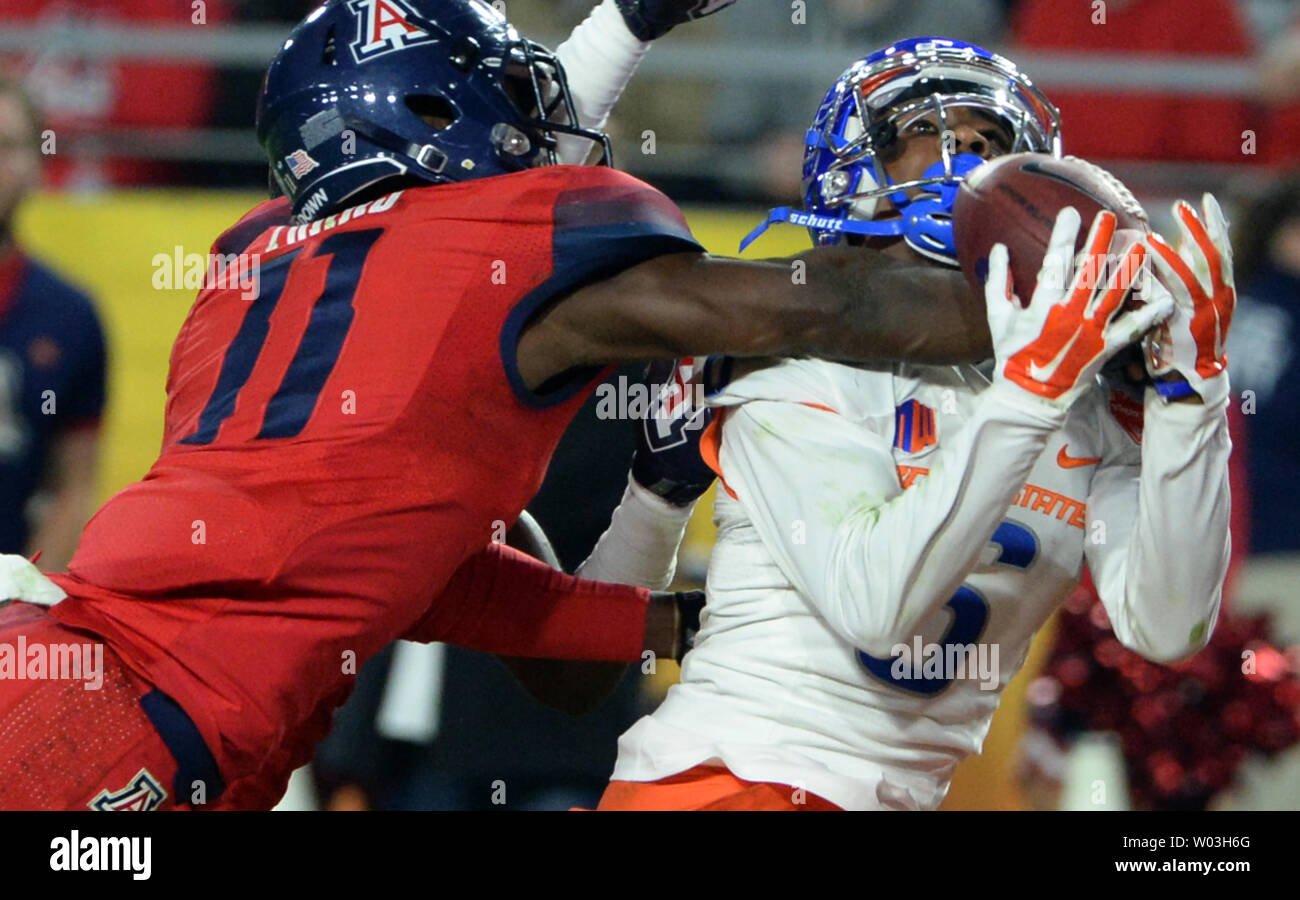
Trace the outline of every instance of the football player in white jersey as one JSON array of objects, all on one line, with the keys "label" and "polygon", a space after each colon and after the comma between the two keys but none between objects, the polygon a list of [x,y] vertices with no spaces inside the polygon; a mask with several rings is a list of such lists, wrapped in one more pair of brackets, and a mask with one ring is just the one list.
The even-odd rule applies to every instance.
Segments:
[{"label": "football player in white jersey", "polygon": [[[1125,246],[1109,213],[1099,215],[1077,260],[1073,251],[1081,222],[1072,208],[1059,215],[1034,295],[1025,310],[1010,300],[1006,249],[991,252],[986,290],[993,365],[866,370],[823,361],[787,360],[739,375],[710,397],[719,412],[698,444],[721,478],[714,514],[718,529],[700,631],[664,704],[625,733],[602,809],[934,809],[942,802],[958,761],[980,749],[1002,690],[1023,663],[1031,638],[1089,566],[1120,642],[1151,660],[1172,662],[1203,647],[1215,623],[1228,559],[1228,380],[1222,348],[1235,301],[1225,223],[1216,203],[1206,196],[1203,221],[1183,202],[1174,208],[1183,239],[1177,252],[1157,236]],[[809,224],[819,244],[844,239],[954,265],[950,212],[959,177],[994,156],[1023,149],[1059,153],[1059,120],[1050,102],[1005,60],[959,42],[923,39],[901,42],[852,66],[833,87],[809,133],[805,180],[809,213],[775,210],[770,220]],[[606,534],[580,572],[586,577],[663,587],[670,579],[690,500],[644,471],[637,473]],[[1151,382],[1135,389],[1117,376],[1125,349],[1140,339]],[[1155,266],[1136,310],[1125,304],[1134,264]],[[689,430],[674,429],[676,444],[690,449]]]}]

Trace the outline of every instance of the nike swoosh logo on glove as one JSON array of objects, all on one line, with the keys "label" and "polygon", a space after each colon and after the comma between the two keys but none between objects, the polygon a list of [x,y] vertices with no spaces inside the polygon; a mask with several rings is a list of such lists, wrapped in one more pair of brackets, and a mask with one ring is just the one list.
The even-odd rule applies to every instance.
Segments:
[{"label": "nike swoosh logo on glove", "polygon": [[1055,373],[1060,366],[1066,355],[1079,337],[1079,331],[1077,327],[1069,340],[1046,366],[1041,367],[1031,360],[1029,366],[1029,375],[1034,380],[1045,384]]}]

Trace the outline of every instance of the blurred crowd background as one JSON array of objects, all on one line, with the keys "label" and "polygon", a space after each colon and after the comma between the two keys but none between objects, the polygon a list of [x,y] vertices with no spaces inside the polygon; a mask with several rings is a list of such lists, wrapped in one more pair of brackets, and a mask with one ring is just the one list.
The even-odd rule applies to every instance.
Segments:
[{"label": "blurred crowd background", "polygon": [[[1230,346],[1234,394],[1234,567],[1222,639],[1190,664],[1153,674],[1119,654],[1086,584],[1036,643],[1025,670],[1008,691],[982,756],[959,768],[950,808],[1096,807],[1070,788],[1097,775],[1120,787],[1102,805],[1300,808],[1300,756],[1295,752],[1300,665],[1300,421],[1288,389],[1300,376],[1300,6],[1290,0],[741,0],[735,9],[675,31],[651,50],[610,123],[617,165],[651,182],[682,204],[701,241],[714,252],[734,253],[738,240],[770,205],[798,203],[803,134],[828,86],[851,61],[898,38],[929,34],[969,40],[1007,55],[1047,91],[1063,112],[1065,149],[1109,168],[1133,188],[1163,230],[1171,199],[1215,191],[1234,224],[1240,306]],[[11,209],[18,245],[92,297],[107,339],[107,401],[79,418],[76,443],[53,434],[46,450],[81,453],[47,463],[39,489],[0,515],[24,518],[34,535],[50,509],[85,509],[143,474],[158,449],[168,348],[192,296],[150,286],[155,253],[205,252],[214,237],[265,194],[266,168],[251,129],[263,69],[291,26],[316,4],[295,0],[0,0],[0,71],[25,87],[40,118],[41,164],[25,203],[0,179],[0,337],[5,327],[5,242]],[[286,806],[340,808],[562,808],[593,805],[612,765],[617,735],[657,702],[676,675],[671,662],[649,675],[634,670],[601,711],[577,721],[533,705],[495,661],[455,648],[401,644],[362,671],[357,692],[309,772],[296,782]],[[585,558],[622,492],[632,443],[624,423],[598,422],[590,406],[573,426],[533,509],[569,570]],[[503,9],[522,32],[554,48],[591,9],[595,0],[507,0]],[[707,497],[692,524],[680,574],[684,585],[702,582],[711,538]],[[802,231],[778,228],[749,255],[781,255],[808,246]],[[0,481],[6,477],[7,384],[0,364]],[[13,172],[22,135],[0,134],[0,171]],[[31,117],[10,100],[9,127],[22,129]],[[1268,663],[1240,672],[1243,649]]]},{"label": "blurred crowd background", "polygon": [[[824,90],[849,61],[898,38],[930,33],[963,38],[1011,56],[1057,101],[1067,121],[1067,150],[1115,167],[1129,179],[1163,190],[1228,179],[1239,165],[1274,166],[1300,160],[1300,143],[1277,138],[1300,127],[1300,28],[1293,0],[765,0],[743,0],[744,7],[677,31],[648,57],[624,99],[613,127],[622,167],[654,178],[683,200],[788,199],[797,189],[802,135]],[[286,31],[315,4],[291,0],[0,0],[0,56],[20,71],[64,144],[47,172],[49,183],[78,190],[120,185],[261,186],[264,166],[250,129],[261,73]],[[554,48],[590,10],[593,0],[511,0],[498,3],[521,30]],[[1258,147],[1242,152],[1244,131],[1255,133]],[[655,133],[654,153],[642,152],[646,130]]]}]

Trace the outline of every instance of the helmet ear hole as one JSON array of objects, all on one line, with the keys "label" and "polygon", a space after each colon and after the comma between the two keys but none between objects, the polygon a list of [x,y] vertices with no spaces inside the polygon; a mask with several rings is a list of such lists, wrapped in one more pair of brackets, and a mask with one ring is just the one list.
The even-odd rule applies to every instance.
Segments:
[{"label": "helmet ear hole", "polygon": [[405,98],[405,103],[408,109],[421,118],[432,128],[436,130],[442,130],[450,126],[458,117],[458,113],[451,103],[441,96],[433,95],[410,95]]}]

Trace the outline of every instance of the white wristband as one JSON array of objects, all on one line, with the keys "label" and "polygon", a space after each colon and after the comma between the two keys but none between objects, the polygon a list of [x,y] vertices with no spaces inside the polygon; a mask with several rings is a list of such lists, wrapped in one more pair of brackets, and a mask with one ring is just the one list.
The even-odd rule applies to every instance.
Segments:
[{"label": "white wristband", "polygon": [[695,504],[681,508],[670,504],[639,485],[629,475],[629,485],[618,508],[614,512],[609,526],[586,561],[578,569],[576,574],[583,578],[619,584],[628,584],[654,590],[665,590],[671,583],[675,574],[677,552]]}]

